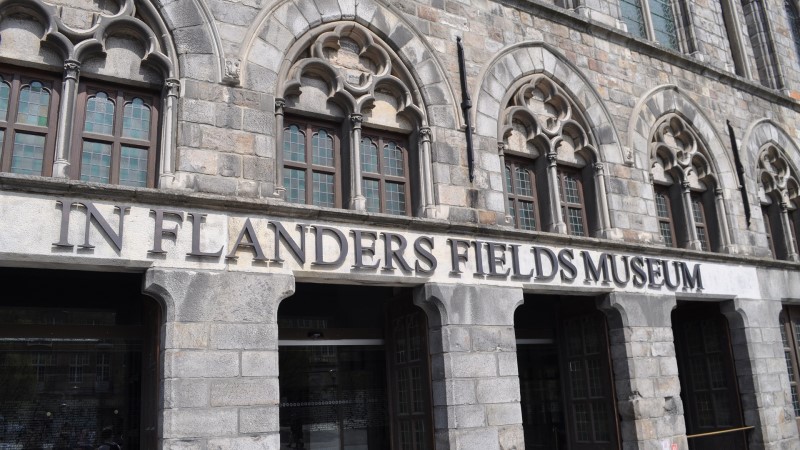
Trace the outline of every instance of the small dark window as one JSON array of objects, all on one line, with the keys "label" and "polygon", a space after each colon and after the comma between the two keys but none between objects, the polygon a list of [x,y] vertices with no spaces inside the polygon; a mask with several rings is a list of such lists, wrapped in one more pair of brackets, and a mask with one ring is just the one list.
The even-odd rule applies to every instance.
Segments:
[{"label": "small dark window", "polygon": [[284,159],[283,178],[287,201],[325,207],[342,207],[342,198],[340,175],[341,158],[340,149],[340,139],[335,127],[325,124],[287,120],[288,125],[284,129],[283,155]]},{"label": "small dark window", "polygon": [[36,75],[27,75],[16,73],[0,73],[0,140],[2,147],[0,154],[0,171],[29,175],[51,176],[55,142],[55,129],[60,85],[58,79]]},{"label": "small dark window", "polygon": [[583,184],[580,173],[576,169],[559,166],[557,175],[559,182],[562,214],[562,218],[567,227],[567,233],[574,236],[585,236],[587,228],[584,204],[584,199]]},{"label": "small dark window", "polygon": [[539,222],[538,217],[538,208],[536,190],[536,180],[534,167],[532,161],[521,160],[506,157],[506,165],[505,169],[506,183],[508,187],[508,199],[509,213],[515,226],[520,229],[529,230],[536,230]]},{"label": "small dark window", "polygon": [[158,133],[158,97],[150,94],[114,87],[82,84],[79,92],[76,122],[81,128],[80,132],[76,129],[73,150],[75,172],[72,177],[87,181],[115,184],[137,187],[153,187],[155,183]]}]

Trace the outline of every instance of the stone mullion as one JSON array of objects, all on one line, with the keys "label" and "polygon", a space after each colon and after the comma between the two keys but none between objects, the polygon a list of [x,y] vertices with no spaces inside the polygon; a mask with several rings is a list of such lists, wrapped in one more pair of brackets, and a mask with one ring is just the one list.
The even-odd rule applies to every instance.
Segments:
[{"label": "stone mullion", "polygon": [[[360,147],[363,116],[360,114],[354,113],[350,115],[351,131],[351,149],[350,185],[350,191],[352,193],[349,208],[358,211],[366,211],[366,199],[362,192],[362,180]],[[381,149],[378,149],[378,157],[381,158]]]},{"label": "stone mullion", "polygon": [[176,136],[175,132],[177,123],[177,100],[179,96],[180,86],[179,80],[171,78],[166,80],[163,89],[164,97],[164,102],[163,123],[161,145],[159,177],[159,187],[165,188],[173,185],[175,177],[174,168],[175,146]]},{"label": "stone mullion", "polygon": [[274,183],[273,196],[281,199],[285,199],[285,188],[283,185],[283,175],[284,155],[282,145],[283,145],[284,123],[284,114],[285,100],[281,98],[276,98],[275,101],[275,157],[275,164],[274,168],[275,172]]},{"label": "stone mullion", "polygon": [[685,180],[681,182],[681,190],[685,224],[687,232],[688,243],[687,248],[695,250],[702,250],[702,246],[698,237],[696,224],[693,211],[690,185],[689,182]]},{"label": "stone mullion", "polygon": [[548,162],[548,166],[547,170],[548,178],[547,182],[549,187],[548,191],[551,220],[550,229],[548,231],[563,234],[567,234],[567,226],[563,219],[561,212],[561,198],[560,194],[561,188],[558,177],[557,166],[557,155],[554,153],[549,153],[546,155]]},{"label": "stone mullion", "polygon": [[781,229],[783,240],[786,250],[787,260],[794,261],[800,260],[794,245],[791,227],[791,223],[789,216],[788,204],[784,201],[779,204],[780,210]]},{"label": "stone mullion", "polygon": [[62,178],[70,178],[69,168],[71,163],[72,134],[74,126],[74,117],[77,100],[77,87],[80,74],[81,62],[69,59],[65,61],[64,67],[63,84],[61,103],[58,117],[57,132],[57,138],[52,172],[53,177]]}]

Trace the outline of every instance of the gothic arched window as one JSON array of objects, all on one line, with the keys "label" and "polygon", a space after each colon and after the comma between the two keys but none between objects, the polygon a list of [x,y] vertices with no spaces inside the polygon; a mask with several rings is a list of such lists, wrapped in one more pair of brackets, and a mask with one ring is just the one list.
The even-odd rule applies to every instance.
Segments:
[{"label": "gothic arched window", "polygon": [[800,214],[800,184],[797,174],[782,151],[774,145],[768,143],[759,151],[758,164],[759,197],[762,206],[761,210],[764,216],[765,230],[773,257],[780,259],[797,260],[799,252],[797,236],[797,225],[800,221],[796,219]]},{"label": "gothic arched window", "polygon": [[535,75],[519,81],[507,101],[500,124],[500,153],[505,169],[505,179],[508,219],[516,228],[562,233],[579,236],[590,236],[608,228],[605,218],[603,201],[605,194],[601,164],[588,123],[564,90],[545,75]]}]

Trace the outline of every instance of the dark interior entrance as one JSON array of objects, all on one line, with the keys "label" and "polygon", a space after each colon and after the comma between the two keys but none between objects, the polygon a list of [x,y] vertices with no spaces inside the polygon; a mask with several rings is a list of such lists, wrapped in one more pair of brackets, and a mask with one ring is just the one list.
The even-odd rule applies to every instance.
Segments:
[{"label": "dark interior entrance", "polygon": [[722,314],[717,303],[680,302],[672,314],[672,319],[681,387],[681,396],[684,406],[688,441],[690,450],[738,450],[747,448],[746,430],[740,430],[743,426],[743,420],[727,320]]},{"label": "dark interior entrance", "polygon": [[433,448],[429,362],[427,338],[427,324],[424,312],[412,304],[409,291],[382,288],[329,285],[297,284],[295,295],[283,301],[279,309],[280,433],[281,449],[424,450]]},{"label": "dark interior entrance", "polygon": [[525,449],[590,449],[599,450],[619,448],[618,424],[608,348],[607,326],[604,315],[595,308],[594,298],[583,298],[552,296],[525,296],[525,303],[515,312],[515,325],[525,444]]},{"label": "dark interior entrance", "polygon": [[35,450],[52,449],[95,448],[104,442],[114,441],[126,449],[151,449],[157,446],[157,411],[159,360],[158,344],[160,313],[156,302],[141,294],[141,274],[8,269],[2,268],[0,277],[4,282],[4,292],[0,299],[0,448]]}]

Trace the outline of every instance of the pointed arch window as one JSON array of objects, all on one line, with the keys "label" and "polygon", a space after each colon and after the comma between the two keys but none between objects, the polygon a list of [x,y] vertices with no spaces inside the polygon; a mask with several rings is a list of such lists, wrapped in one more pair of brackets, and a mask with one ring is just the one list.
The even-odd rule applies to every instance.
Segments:
[{"label": "pointed arch window", "polygon": [[60,85],[57,79],[40,75],[30,76],[18,73],[0,73],[0,141],[2,145],[0,152],[0,171],[29,175],[48,176],[52,174],[52,164],[55,141],[54,125],[57,119],[57,112]]},{"label": "pointed arch window", "polygon": [[[430,131],[420,95],[409,72],[395,56],[391,49],[370,31],[358,24],[333,23],[315,27],[287,58],[292,62],[279,77],[276,102],[276,136],[288,150],[278,153],[275,167],[278,172],[275,195],[291,202],[350,209],[374,213],[435,216],[430,158]],[[334,164],[322,166],[299,160],[286,146],[296,146],[297,131],[306,132],[305,146],[313,145],[303,125],[305,117],[325,118],[327,134],[334,136]],[[315,176],[321,181],[315,185],[309,180]]]},{"label": "pointed arch window", "polygon": [[76,112],[76,124],[81,124],[81,133],[76,132],[73,144],[73,177],[86,181],[114,184],[136,187],[153,187],[155,183],[158,119],[157,98],[154,94],[123,89],[115,86],[85,83],[80,86],[78,97],[78,108]]},{"label": "pointed arch window", "polygon": [[796,57],[799,65],[800,63],[800,6],[798,6],[797,0],[784,0],[784,4],[789,24],[789,28],[795,45]]},{"label": "pointed arch window", "polygon": [[768,241],[772,255],[777,259],[798,260],[800,253],[797,240],[797,218],[800,213],[800,182],[794,169],[783,151],[776,146],[768,143],[760,150],[758,159],[759,181],[759,198],[761,202],[761,209]]},{"label": "pointed arch window", "polygon": [[725,231],[719,218],[724,216],[723,192],[718,183],[713,167],[699,138],[688,122],[678,115],[670,115],[663,118],[654,126],[651,139],[651,174],[654,187],[654,197],[658,222],[658,232],[665,246],[720,252],[725,248]]},{"label": "pointed arch window", "polygon": [[604,236],[609,229],[607,210],[604,204],[605,194],[603,167],[594,145],[595,141],[587,121],[576,104],[559,85],[545,75],[534,75],[516,82],[517,87],[507,99],[499,124],[498,135],[504,139],[499,144],[500,155],[505,172],[504,180],[506,195],[507,222],[521,229],[554,232],[579,236]]}]

